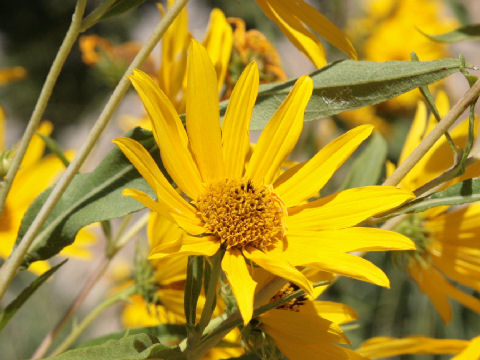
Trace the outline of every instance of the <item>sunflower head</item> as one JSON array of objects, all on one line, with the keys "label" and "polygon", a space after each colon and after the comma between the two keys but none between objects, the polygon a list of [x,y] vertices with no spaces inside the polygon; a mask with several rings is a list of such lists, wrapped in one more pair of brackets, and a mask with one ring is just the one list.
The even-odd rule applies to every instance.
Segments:
[{"label": "sunflower head", "polygon": [[251,180],[227,180],[209,186],[207,192],[197,200],[198,215],[203,221],[206,227],[227,249],[234,248],[242,249],[252,247],[263,251],[269,249],[278,242],[285,239],[286,229],[285,225],[286,209],[280,198],[273,193],[272,186],[261,185],[256,187]]}]

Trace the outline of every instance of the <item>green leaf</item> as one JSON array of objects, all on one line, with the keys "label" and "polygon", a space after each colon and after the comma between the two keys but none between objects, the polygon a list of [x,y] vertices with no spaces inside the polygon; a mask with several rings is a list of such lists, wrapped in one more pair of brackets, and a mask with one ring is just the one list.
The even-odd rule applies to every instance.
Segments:
[{"label": "green leaf", "polygon": [[430,35],[423,32],[419,30],[423,35],[434,41],[439,42],[453,43],[468,40],[476,40],[480,39],[480,24],[470,24],[472,25],[467,25],[446,33],[438,35]]},{"label": "green leaf", "polygon": [[124,338],[125,336],[139,334],[147,334],[152,335],[158,338],[160,342],[167,343],[173,341],[179,341],[183,339],[187,336],[186,331],[185,325],[177,324],[161,324],[161,325],[150,327],[145,327],[141,328],[124,330],[122,331],[113,333],[90,340],[83,343],[77,346],[77,348],[84,347],[90,347],[94,345],[99,345],[104,343],[110,340],[118,340]]},{"label": "green leaf", "polygon": [[195,324],[196,320],[196,310],[199,296],[202,288],[202,284],[204,269],[204,263],[205,261],[203,256],[189,256],[188,261],[187,270],[187,274],[185,286],[184,299],[184,307],[187,325],[189,328],[193,328]]},{"label": "green leaf", "polygon": [[69,161],[65,156],[59,145],[55,140],[48,136],[42,134],[36,131],[36,135],[40,137],[45,143],[49,150],[53,152],[60,160],[64,165],[66,168],[69,164]]},{"label": "green leaf", "polygon": [[[440,60],[418,62],[402,61],[379,62],[346,60],[335,62],[310,74],[313,80],[314,86],[313,93],[305,113],[305,121],[309,121],[374,104],[380,103],[421,86],[433,83],[458,71],[462,63],[457,59],[444,59]],[[293,87],[295,80],[282,83],[262,85],[254,108],[250,129],[255,130],[262,130]],[[226,111],[227,102],[223,101],[221,105],[222,115]]]},{"label": "green leaf", "polygon": [[54,274],[67,260],[67,259],[57,265],[53,267],[38,277],[16,297],[13,301],[9,303],[6,307],[0,314],[0,331],[6,326],[9,321],[15,314],[20,308],[40,286]]},{"label": "green leaf", "polygon": [[448,5],[450,9],[458,20],[464,25],[468,24],[469,22],[469,15],[468,11],[464,5],[459,1],[461,0],[445,0]]},{"label": "green leaf", "polygon": [[451,206],[471,203],[476,201],[480,201],[480,178],[473,179],[470,179],[456,184],[443,191],[435,193],[429,196],[421,198],[411,202],[400,208],[393,215],[397,215],[405,213],[415,213],[422,212],[428,209],[439,206],[447,205]]},{"label": "green leaf", "polygon": [[132,9],[140,5],[146,1],[144,0],[117,0],[110,8],[100,19],[101,20],[112,17],[113,16],[119,15]]},{"label": "green leaf", "polygon": [[[71,184],[66,190],[42,228],[35,241],[35,245],[28,253],[23,265],[26,267],[34,261],[46,259],[53,256],[72,243],[78,231],[83,227],[92,223],[120,217],[145,207],[133,198],[122,196],[123,188],[135,188],[143,191],[153,196],[153,192],[134,167],[116,147],[111,150],[100,164],[93,172],[76,175]],[[26,213],[21,224],[17,239],[17,244],[26,232],[52,189],[48,189],[35,200]],[[130,134],[130,137],[142,143],[145,148],[158,157],[158,149],[150,132],[136,127]]]},{"label": "green leaf", "polygon": [[134,334],[118,340],[109,340],[102,344],[87,347],[83,347],[68,351],[56,356],[47,358],[50,360],[140,360],[153,358],[160,359],[186,359],[178,348],[171,348],[161,344],[155,336],[148,334]]},{"label": "green leaf", "polygon": [[379,133],[374,132],[363,151],[355,160],[352,165],[349,173],[344,183],[341,187],[341,191],[349,188],[373,185],[377,184],[384,168],[388,150],[388,145],[384,138]]}]

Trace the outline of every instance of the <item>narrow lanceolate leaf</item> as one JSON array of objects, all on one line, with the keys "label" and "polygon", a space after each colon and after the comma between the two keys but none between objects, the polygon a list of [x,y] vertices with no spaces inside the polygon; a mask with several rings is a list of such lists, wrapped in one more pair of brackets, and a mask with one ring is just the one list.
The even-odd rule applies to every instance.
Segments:
[{"label": "narrow lanceolate leaf", "polygon": [[181,324],[162,324],[157,326],[129,329],[105,335],[85,342],[78,345],[77,348],[90,347],[103,344],[110,340],[119,340],[129,335],[142,334],[147,334],[155,336],[161,343],[175,343],[180,341],[186,337],[187,335],[185,326]]},{"label": "narrow lanceolate leaf", "polygon": [[[143,208],[144,206],[132,198],[123,196],[122,192],[124,188],[134,188],[144,191],[153,196],[153,192],[131,164],[117,148],[113,148],[96,169],[92,172],[77,175],[64,193],[42,228],[26,258],[23,265],[27,266],[34,261],[50,258],[72,243],[78,231],[83,227],[92,223],[120,217]],[[30,207],[23,218],[17,238],[17,244],[26,232],[52,189],[48,189],[39,196]],[[151,132],[137,128],[129,136],[138,141],[154,155],[158,155],[158,150],[152,136]]]},{"label": "narrow lanceolate leaf", "polygon": [[387,142],[385,140],[379,133],[373,133],[363,151],[353,163],[349,173],[344,183],[341,187],[341,190],[358,187],[373,185],[377,184],[384,168],[388,150]]},{"label": "narrow lanceolate leaf", "polygon": [[[444,59],[432,61],[416,62],[401,61],[379,62],[345,60],[333,63],[310,74],[313,80],[314,88],[313,93],[305,113],[305,121],[309,121],[374,104],[380,103],[421,86],[433,83],[460,70],[461,62],[457,59]],[[250,129],[255,130],[262,129],[286,97],[296,81],[292,80],[282,83],[262,85],[254,108]],[[222,102],[221,107],[222,114],[225,112],[227,102]]]},{"label": "narrow lanceolate leaf", "polygon": [[119,15],[132,9],[142,4],[146,0],[118,0],[114,2],[114,3],[110,8],[101,18],[101,20],[109,18],[113,16]]},{"label": "narrow lanceolate leaf", "polygon": [[83,347],[68,351],[56,356],[47,358],[49,360],[133,360],[156,359],[173,359],[177,360],[186,359],[178,348],[171,348],[161,344],[155,336],[147,334],[136,334],[123,337],[124,338],[117,340],[110,340],[100,345],[96,345],[87,347]]},{"label": "narrow lanceolate leaf", "polygon": [[186,324],[190,330],[194,327],[196,320],[196,310],[199,296],[202,289],[202,283],[204,271],[204,257],[200,256],[189,256],[188,260],[187,271],[187,276],[185,285],[184,300],[184,308],[186,320]]},{"label": "narrow lanceolate leaf", "polygon": [[0,312],[0,331],[6,326],[9,321],[15,314],[20,308],[41,285],[53,275],[67,260],[65,260],[57,265],[53,267],[37,278],[26,288],[11,302],[6,306],[4,310]]},{"label": "narrow lanceolate leaf", "polygon": [[453,43],[462,41],[467,40],[476,40],[480,39],[480,24],[470,24],[472,25],[467,25],[446,33],[438,35],[430,35],[420,31],[425,36],[434,41],[440,42]]},{"label": "narrow lanceolate leaf", "polygon": [[456,184],[443,191],[435,193],[429,196],[415,200],[400,208],[392,215],[396,215],[404,213],[418,213],[434,207],[446,205],[460,205],[480,201],[480,178],[476,178],[474,179],[470,179]]}]

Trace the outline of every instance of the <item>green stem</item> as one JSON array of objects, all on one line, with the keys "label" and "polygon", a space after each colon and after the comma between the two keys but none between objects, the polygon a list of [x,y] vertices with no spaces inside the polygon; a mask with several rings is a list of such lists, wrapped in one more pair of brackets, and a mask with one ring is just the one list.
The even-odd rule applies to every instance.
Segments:
[{"label": "green stem", "polygon": [[407,158],[393,173],[393,174],[384,181],[383,185],[388,186],[394,186],[400,183],[401,181],[406,175],[428,151],[433,145],[448,129],[456,120],[476,99],[480,93],[480,81],[477,81],[465,94],[451,109],[447,114],[427,136],[422,141]]},{"label": "green stem", "polygon": [[111,7],[116,1],[117,0],[106,0],[89,14],[85,18],[82,23],[81,26],[80,32],[84,32],[91,27],[97,23],[100,19]]},{"label": "green stem", "polygon": [[62,68],[80,32],[80,28],[86,4],[86,0],[78,0],[75,9],[70,26],[53,62],[45,81],[19,146],[16,151],[4,180],[0,185],[0,210],[3,211],[6,199],[16,174],[18,171],[29,144],[42,118]]},{"label": "green stem", "polygon": [[186,4],[189,0],[178,0],[168,11],[157,26],[149,39],[142,47],[140,51],[130,65],[109,99],[107,103],[79,152],[59,180],[48,197],[32,224],[16,249],[5,262],[0,271],[0,299],[2,298],[15,275],[18,268],[21,264],[24,257],[41,228],[65,190],[70,183],[90,152],[93,148],[102,132],[112,116],[122,98],[130,87],[130,83],[127,77],[132,71],[132,69],[139,67],[148,56],[175,18]]},{"label": "green stem", "polygon": [[116,303],[122,301],[126,301],[130,296],[135,294],[136,290],[136,286],[132,286],[113,296],[107,299],[96,307],[79,325],[74,327],[74,328],[68,337],[54,350],[50,356],[54,356],[68,349],[78,338],[89,325],[106,309]]}]

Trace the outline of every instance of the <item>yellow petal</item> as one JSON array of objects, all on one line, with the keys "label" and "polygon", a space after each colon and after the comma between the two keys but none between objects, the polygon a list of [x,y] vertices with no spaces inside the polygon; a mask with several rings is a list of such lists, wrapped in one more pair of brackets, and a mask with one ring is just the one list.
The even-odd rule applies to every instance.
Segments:
[{"label": "yellow petal", "polygon": [[292,264],[296,266],[308,266],[313,267],[319,270],[326,271],[368,282],[388,288],[391,284],[383,271],[370,262],[358,256],[332,250],[327,247],[319,246],[317,242],[313,242],[308,239],[289,235],[288,247],[285,251],[285,255]]},{"label": "yellow petal", "polygon": [[301,21],[291,14],[287,13],[278,14],[278,7],[272,5],[269,0],[256,0],[259,6],[263,9],[264,13],[278,25],[281,30],[293,44],[309,58],[316,67],[320,68],[327,64],[325,53],[323,46],[319,39],[303,25]]},{"label": "yellow petal", "polygon": [[445,285],[447,282],[440,273],[439,273],[432,267],[424,268],[422,265],[415,262],[410,262],[408,269],[410,275],[417,284],[422,292],[428,295],[428,296],[441,317],[444,323],[447,324],[450,322],[452,315],[452,310],[446,294],[445,293]]},{"label": "yellow petal", "polygon": [[290,281],[294,283],[311,295],[313,294],[313,288],[311,283],[305,276],[305,275],[298,270],[287,260],[280,253],[272,251],[265,253],[257,249],[251,248],[243,251],[244,256],[269,272]]},{"label": "yellow petal", "polygon": [[368,186],[365,187],[349,189],[320,199],[301,206],[294,207],[289,210],[289,215],[287,220],[289,229],[308,230],[318,230],[339,229],[354,226],[370,217],[381,213],[398,206],[410,199],[415,198],[411,192],[388,186]]},{"label": "yellow petal", "polygon": [[358,317],[356,312],[350,307],[344,304],[328,301],[314,301],[313,305],[316,311],[321,317],[333,322],[334,323],[339,325],[357,320]]},{"label": "yellow petal", "polygon": [[217,77],[217,94],[220,92],[223,86],[228,67],[233,45],[233,36],[231,27],[222,11],[218,9],[212,9],[210,16],[209,27],[203,43],[216,71]]},{"label": "yellow petal", "polygon": [[331,142],[322,149],[311,159],[307,162],[292,176],[275,189],[275,193],[281,197],[287,207],[294,206],[316,194],[326,183],[337,169],[341,166],[356,149],[372,132],[374,126],[368,125],[365,125],[354,128]]},{"label": "yellow petal", "polygon": [[302,0],[296,1],[274,0],[269,0],[273,7],[286,18],[287,14],[292,14],[325,39],[353,59],[357,59],[357,54],[351,42],[339,28],[313,7]]},{"label": "yellow petal", "polygon": [[456,356],[451,359],[453,360],[469,360],[476,359],[480,358],[480,336],[477,336],[477,337],[471,340],[470,343],[466,349]]},{"label": "yellow petal", "polygon": [[417,102],[417,107],[415,115],[408,134],[404,144],[402,150],[398,163],[402,163],[411,153],[418,145],[425,134],[427,123],[427,111],[425,103],[422,101]]},{"label": "yellow petal", "polygon": [[219,119],[219,105],[217,87],[217,81],[215,70],[205,49],[202,45],[194,40],[192,40],[189,50],[187,66],[186,117],[186,125],[191,148],[194,155],[203,180],[207,183],[213,183],[225,178],[225,173],[221,140],[221,133]]},{"label": "yellow petal", "polygon": [[231,287],[236,300],[245,325],[251,320],[253,313],[253,306],[255,289],[257,284],[252,278],[250,274],[244,258],[241,252],[235,249],[226,250],[222,263],[222,269],[224,270]]},{"label": "yellow petal", "polygon": [[232,179],[241,179],[245,166],[245,159],[250,147],[249,126],[253,109],[258,92],[259,80],[258,68],[255,62],[251,62],[242,73],[230,97],[222,127],[223,149],[223,153],[225,161],[225,170],[227,178]]},{"label": "yellow petal", "polygon": [[404,354],[454,354],[462,350],[469,343],[464,340],[436,339],[420,336],[410,336],[403,338],[379,337],[372,338],[364,342],[356,351],[362,355],[371,359],[384,358],[388,358]]},{"label": "yellow petal", "polygon": [[134,75],[130,77],[132,83],[139,95],[152,122],[153,134],[160,150],[162,161],[167,171],[174,181],[190,198],[195,199],[204,191],[200,174],[191,154],[189,148],[188,138],[182,123],[175,109],[170,101],[167,97],[153,81],[151,77],[144,73],[138,70],[134,70]]},{"label": "yellow petal", "polygon": [[212,237],[206,236],[201,237],[195,236],[184,235],[181,246],[173,252],[169,252],[174,248],[168,248],[168,249],[164,246],[157,246],[156,248],[152,249],[148,258],[152,260],[155,259],[162,259],[168,256],[176,255],[196,255],[213,256],[218,250],[220,246],[220,243],[214,240]]},{"label": "yellow petal", "polygon": [[275,113],[264,129],[254,150],[250,160],[247,166],[245,176],[260,184],[271,184],[274,177],[279,167],[292,150],[296,143],[302,129],[303,123],[304,112],[311,95],[313,87],[311,78],[307,76],[303,76],[298,79],[289,95]]},{"label": "yellow petal", "polygon": [[134,140],[129,138],[118,138],[113,141],[130,161],[156,193],[159,200],[168,208],[171,213],[184,216],[191,219],[194,223],[196,220],[196,212],[191,205],[188,204],[171,185],[160,170],[151,156],[148,152],[141,144]]},{"label": "yellow petal", "polygon": [[329,249],[341,252],[366,251],[408,250],[415,250],[415,245],[410,239],[405,236],[395,232],[376,228],[358,227],[352,227],[343,229],[314,231],[291,229],[288,235],[290,241],[294,241],[299,238],[303,241],[309,241],[314,246],[320,247],[324,246]]}]

